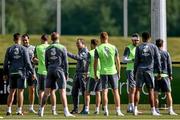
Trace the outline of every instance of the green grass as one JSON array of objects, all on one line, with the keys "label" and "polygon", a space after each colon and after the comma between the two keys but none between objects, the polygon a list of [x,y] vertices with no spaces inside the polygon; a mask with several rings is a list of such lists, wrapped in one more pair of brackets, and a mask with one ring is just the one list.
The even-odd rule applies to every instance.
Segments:
[{"label": "green grass", "polygon": [[[95,106],[96,105],[91,105],[91,110],[89,115],[84,115],[76,114],[76,117],[74,118],[67,118],[70,119],[74,119],[89,120],[94,119],[92,120],[105,119],[125,119],[123,120],[132,119],[151,119],[178,119],[176,120],[180,119],[180,105],[174,105],[175,112],[179,114],[178,116],[171,116],[167,114],[167,110],[161,110],[162,116],[156,117],[158,116],[152,116],[150,113],[150,109],[149,105],[139,105],[138,109],[144,113],[138,116],[134,116],[130,113],[126,113],[126,107],[128,106],[123,104],[121,108],[122,108],[122,112],[126,115],[122,117],[120,117],[115,115],[114,106],[115,105],[109,105],[110,115],[107,117],[104,116],[102,111],[99,115],[95,115],[93,114]],[[0,107],[0,115],[4,117],[4,119],[39,119],[51,119],[49,120],[56,119],[66,119],[63,114],[62,105],[59,104],[57,107],[58,113],[60,113],[56,116],[53,116],[51,113],[51,109],[50,105],[49,105],[45,107],[45,113],[43,117],[40,117],[31,113],[26,112],[28,107],[27,105],[25,106],[24,107],[24,116],[18,116],[14,114],[12,115],[14,116],[7,116],[3,115],[5,114],[6,105],[5,107],[4,105]],[[14,111],[13,111],[15,114],[15,105],[13,108]],[[70,110],[72,107],[72,105],[70,105]]]},{"label": "green grass", "polygon": [[[99,39],[99,37],[97,36],[62,36],[60,40],[61,43],[67,47],[67,50],[71,52],[76,54],[77,52],[76,43],[76,39],[79,37],[84,38],[86,42],[88,48],[90,48],[90,41],[92,38],[96,38]],[[168,38],[168,51],[170,52],[173,61],[180,61],[180,48],[179,50],[180,41],[178,37],[177,38],[173,37],[175,38]],[[111,37],[110,38],[110,43],[114,44],[118,48],[120,56],[122,57],[124,49],[127,45],[131,43],[131,42],[130,38],[126,39],[125,39],[122,37],[113,36]],[[4,35],[6,36],[0,35],[0,41],[1,45],[0,50],[0,63],[2,63],[4,59],[4,55],[7,48],[13,44],[12,37],[12,35]],[[40,35],[31,35],[30,38],[30,43],[34,45],[36,45],[40,44]],[[70,58],[70,62],[75,62],[71,60]]]}]

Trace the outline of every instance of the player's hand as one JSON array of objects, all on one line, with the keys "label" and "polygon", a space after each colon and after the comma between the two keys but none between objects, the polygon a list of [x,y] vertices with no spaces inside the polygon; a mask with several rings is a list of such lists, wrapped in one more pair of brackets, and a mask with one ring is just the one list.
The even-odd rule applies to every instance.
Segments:
[{"label": "player's hand", "polygon": [[173,80],[173,77],[171,76],[168,77],[170,78],[168,79]]},{"label": "player's hand", "polygon": [[34,74],[33,73],[32,78],[33,81],[37,79],[36,78]]},{"label": "player's hand", "polygon": [[161,75],[159,73],[157,76],[157,80],[161,80]]},{"label": "player's hand", "polygon": [[7,75],[3,75],[3,79],[4,81],[8,80],[8,76]]},{"label": "player's hand", "polygon": [[95,82],[96,81],[100,80],[99,79],[96,74],[94,80],[95,78]]}]

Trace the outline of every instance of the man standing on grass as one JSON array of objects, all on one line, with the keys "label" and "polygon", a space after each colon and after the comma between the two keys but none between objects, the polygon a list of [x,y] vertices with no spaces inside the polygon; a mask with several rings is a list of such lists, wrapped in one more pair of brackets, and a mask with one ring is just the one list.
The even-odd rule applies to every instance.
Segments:
[{"label": "man standing on grass", "polygon": [[16,91],[17,89],[18,104],[17,115],[23,115],[22,109],[24,98],[24,94],[23,96],[24,90],[24,84],[26,76],[26,75],[25,71],[27,70],[29,71],[31,76],[28,76],[33,80],[35,80],[34,71],[30,61],[29,56],[27,49],[23,46],[21,44],[21,37],[19,33],[15,33],[17,34],[14,34],[14,42],[15,44],[7,49],[4,62],[4,77],[3,75],[4,80],[5,80],[9,79],[10,91],[7,101],[7,111],[6,115],[8,116],[12,114],[12,110],[11,109],[14,98]]},{"label": "man standing on grass", "polygon": [[[167,98],[167,102],[169,109],[169,115],[178,115],[174,112],[173,107],[173,101],[171,93],[171,80],[173,80],[172,73],[172,65],[171,58],[168,52],[163,50],[163,41],[162,39],[158,39],[157,41],[156,39],[156,45],[159,49],[160,54],[161,58],[161,70],[162,68],[161,78],[160,80],[156,79],[156,74],[155,75],[155,104],[156,110],[159,114],[160,112],[158,108],[159,103],[158,96],[159,92],[164,92],[166,94]],[[157,73],[156,72],[156,68],[154,72]]]},{"label": "man standing on grass", "polygon": [[[37,46],[36,45],[35,51],[34,62],[38,63],[38,71],[37,69],[38,77],[38,81],[39,97],[39,105],[41,104],[42,98],[44,94],[46,80],[47,78],[47,71],[45,65],[45,51],[48,46],[49,46],[48,41],[48,35],[45,34],[41,36],[41,44]],[[52,113],[53,115],[57,115],[56,108],[56,97],[55,93],[56,91],[54,88],[52,91],[51,89],[51,94],[50,98],[51,98],[52,109]],[[40,110],[40,105],[39,108]]]},{"label": "man standing on grass", "polygon": [[[30,71],[26,70],[26,78],[28,86],[29,96],[29,112],[33,113],[37,113],[34,109],[33,104],[34,106],[35,94],[35,85],[36,87],[37,80],[32,80],[32,79],[31,75],[32,76]],[[35,46],[29,44],[29,36],[28,34],[24,34],[22,37],[23,46],[27,49],[30,59],[31,63],[32,68],[33,66],[33,68],[35,74],[35,66],[33,62],[33,61]]]},{"label": "man standing on grass", "polygon": [[50,93],[52,90],[56,89],[56,82],[58,87],[61,97],[61,103],[63,104],[64,112],[65,117],[75,117],[71,114],[70,113],[68,109],[68,106],[66,94],[66,81],[68,78],[68,66],[67,51],[65,47],[63,45],[59,44],[59,35],[57,32],[53,32],[51,35],[52,44],[46,49],[45,54],[45,63],[47,71],[47,76],[46,87],[45,92],[43,96],[40,110],[39,115],[41,118],[44,114],[44,108]]},{"label": "man standing on grass", "polygon": [[143,43],[139,45],[136,49],[134,65],[134,74],[136,82],[135,102],[134,115],[138,115],[138,113],[137,106],[139,102],[140,92],[143,85],[145,83],[148,90],[149,96],[149,103],[150,101],[152,115],[159,116],[160,114],[156,112],[155,108],[154,97],[154,77],[153,73],[154,69],[154,65],[155,61],[157,62],[156,67],[157,65],[157,79],[160,79],[161,67],[160,59],[160,55],[157,47],[153,44],[149,42],[150,40],[150,34],[147,32],[143,32],[142,35],[142,41]]},{"label": "man standing on grass", "polygon": [[134,71],[133,73],[134,68],[134,64],[135,54],[136,48],[140,40],[140,38],[138,34],[136,32],[134,35],[133,33],[131,40],[132,40],[132,44],[128,45],[125,49],[123,57],[123,62],[126,63],[127,63],[126,71],[127,75],[128,91],[129,91],[128,98],[129,102],[127,112],[129,113],[133,113],[134,105],[134,96],[135,92],[136,82],[134,79]]},{"label": "man standing on grass", "polygon": [[[77,55],[71,54],[73,53],[68,52],[68,57],[73,58],[71,59],[77,60],[76,71],[73,83],[72,92],[72,96],[74,108],[73,109],[71,112],[73,114],[74,114],[78,113],[79,105],[79,94],[80,90],[81,90],[83,98],[83,102],[85,102],[84,96],[85,88],[85,76],[87,72],[86,65],[87,63],[88,49],[86,48],[84,39],[80,38],[78,38],[76,44],[76,45],[78,49],[78,53]],[[85,105],[84,105],[82,110],[81,113],[84,111],[85,107]]]},{"label": "man standing on grass", "polygon": [[118,52],[117,48],[113,45],[109,44],[108,41],[109,41],[107,32],[102,32],[100,35],[101,45],[96,48],[95,52],[94,67],[94,71],[95,79],[98,80],[97,72],[98,60],[99,58],[100,64],[100,78],[102,85],[102,94],[104,109],[104,115],[107,116],[109,115],[108,106],[108,84],[110,84],[113,90],[114,99],[116,110],[116,115],[119,116],[124,116],[120,109],[120,98],[118,88],[118,82],[120,78],[120,61]]},{"label": "man standing on grass", "polygon": [[85,109],[82,114],[89,114],[90,97],[91,90],[92,92],[93,90],[96,94],[96,108],[94,114],[99,114],[99,110],[101,102],[101,92],[102,86],[100,80],[100,62],[98,62],[97,75],[99,80],[97,82],[94,78],[94,53],[95,49],[98,44],[98,40],[96,39],[92,39],[91,42],[91,51],[89,51],[88,58],[87,66],[88,72],[86,79],[87,80],[86,83],[85,99]]}]

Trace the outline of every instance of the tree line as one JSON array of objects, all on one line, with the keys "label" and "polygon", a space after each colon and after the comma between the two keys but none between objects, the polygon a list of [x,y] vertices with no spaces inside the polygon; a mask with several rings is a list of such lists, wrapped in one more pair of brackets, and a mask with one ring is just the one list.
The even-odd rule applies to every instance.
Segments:
[{"label": "tree line", "polygon": [[[61,12],[62,22],[61,20],[62,25],[61,26],[62,34],[67,35],[73,35],[77,34],[86,35],[96,35],[102,31],[106,31],[113,35],[123,35],[123,0],[61,0],[61,8],[62,6]],[[6,33],[12,33],[16,32],[33,34],[50,33],[53,31],[56,31],[56,0],[6,0]],[[128,34],[130,35],[135,32],[150,31],[151,23],[151,0],[128,0]],[[167,28],[168,36],[180,36],[180,15],[179,17],[180,9],[180,0],[167,0]]]}]

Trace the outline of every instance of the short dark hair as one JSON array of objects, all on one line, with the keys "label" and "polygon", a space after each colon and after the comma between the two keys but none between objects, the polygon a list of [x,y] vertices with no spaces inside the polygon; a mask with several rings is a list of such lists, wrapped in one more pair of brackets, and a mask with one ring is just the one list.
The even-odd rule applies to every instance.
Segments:
[{"label": "short dark hair", "polygon": [[107,39],[108,37],[108,33],[106,32],[101,32],[100,34],[100,38],[103,39]]},{"label": "short dark hair", "polygon": [[58,39],[59,39],[59,33],[57,32],[53,32],[51,35],[51,40],[54,41]]},{"label": "short dark hair", "polygon": [[20,37],[20,33],[15,33],[13,36],[14,41],[15,40],[18,40],[21,36]]},{"label": "short dark hair", "polygon": [[23,38],[27,37],[29,40],[29,35],[26,33],[22,35]]},{"label": "short dark hair", "polygon": [[150,33],[148,32],[143,32],[142,35],[142,40],[143,42],[147,42],[150,38]]},{"label": "short dark hair", "polygon": [[132,36],[132,37],[136,37],[139,38],[139,34],[138,33],[134,33]]},{"label": "short dark hair", "polygon": [[92,44],[96,46],[100,43],[99,42],[97,39],[91,39],[91,44]]},{"label": "short dark hair", "polygon": [[82,38],[77,38],[77,41],[80,41],[84,46],[85,44],[85,40]]},{"label": "short dark hair", "polygon": [[42,40],[47,41],[48,41],[48,35],[47,34],[43,34],[41,37]]},{"label": "short dark hair", "polygon": [[161,39],[157,39],[156,42],[156,46],[158,47],[162,47],[163,46],[163,42],[165,42]]}]

